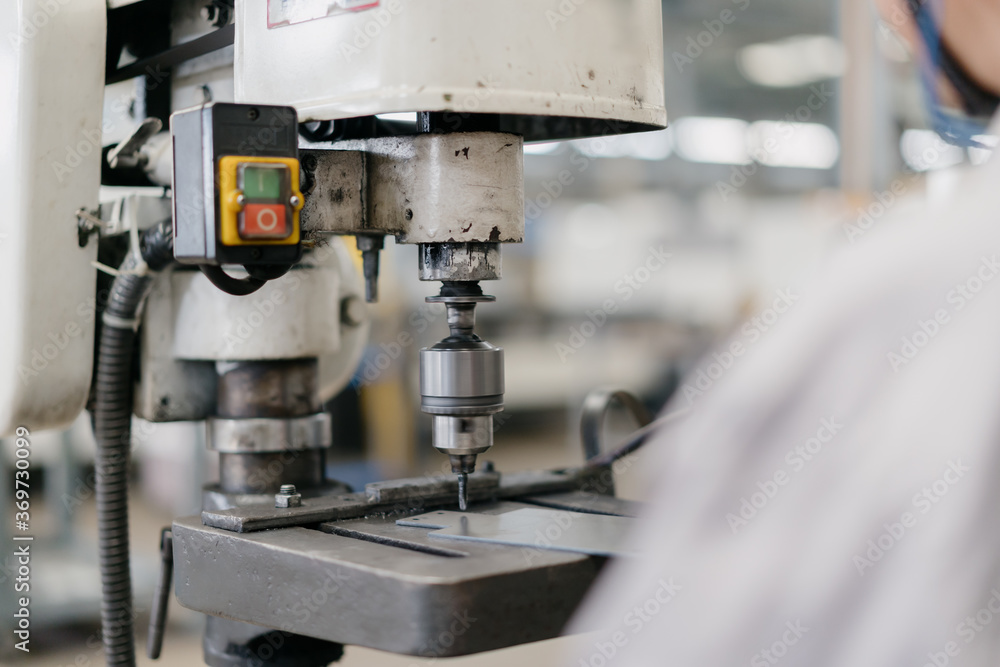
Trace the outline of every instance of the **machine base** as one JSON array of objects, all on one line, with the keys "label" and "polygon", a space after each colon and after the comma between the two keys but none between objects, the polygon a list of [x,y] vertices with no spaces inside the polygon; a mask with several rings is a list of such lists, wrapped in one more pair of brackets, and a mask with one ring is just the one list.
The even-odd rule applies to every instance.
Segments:
[{"label": "machine base", "polygon": [[[432,537],[426,528],[397,525],[395,514],[239,533],[203,525],[198,516],[177,520],[173,527],[176,596],[182,605],[201,612],[335,642],[417,656],[444,657],[464,655],[557,637],[607,559],[545,548],[545,535],[539,534],[539,548],[476,542],[454,542]],[[635,507],[624,501],[583,492],[557,493],[549,506],[589,513],[632,515]],[[484,503],[474,506],[470,514],[499,514],[543,504],[545,496]]]}]

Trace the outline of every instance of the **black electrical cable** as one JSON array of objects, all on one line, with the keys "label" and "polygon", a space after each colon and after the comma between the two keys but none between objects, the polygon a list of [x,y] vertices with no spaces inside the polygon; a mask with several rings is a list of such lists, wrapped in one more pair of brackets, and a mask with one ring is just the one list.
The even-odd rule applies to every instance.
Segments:
[{"label": "black electrical cable", "polygon": [[[138,318],[152,282],[153,273],[133,271],[143,264],[133,254],[129,254],[114,281],[103,316],[98,348],[94,408],[94,428],[97,447],[95,466],[99,553],[102,588],[101,619],[106,662],[109,667],[135,667],[134,616],[130,571],[128,516],[128,478],[130,459],[133,383],[132,368]],[[141,253],[146,266],[162,268],[169,263],[168,256],[172,257],[172,237],[169,226],[163,223],[143,232],[140,244]]]},{"label": "black electrical cable", "polygon": [[580,431],[585,457],[589,459],[599,456],[603,449],[602,444],[602,435],[605,419],[612,404],[619,403],[631,413],[641,428],[652,421],[652,416],[640,400],[632,394],[626,391],[603,387],[592,391],[585,397],[580,419]]},{"label": "black electrical cable", "polygon": [[145,230],[140,237],[140,251],[143,258],[149,268],[154,271],[160,271],[174,261],[173,251],[172,220],[168,218]]},{"label": "black electrical cable", "polygon": [[605,467],[626,456],[636,451],[647,441],[650,436],[663,426],[679,418],[687,415],[691,410],[683,409],[659,417],[646,425],[636,430],[610,451],[588,459],[585,464],[588,467]]},{"label": "black electrical cable", "polygon": [[236,296],[243,296],[251,294],[259,290],[268,281],[250,276],[243,278],[235,278],[224,272],[221,267],[212,265],[199,265],[199,268],[212,284],[228,294]]},{"label": "black electrical cable", "polygon": [[292,268],[290,264],[281,264],[279,265],[271,264],[265,265],[246,265],[244,267],[250,277],[260,280],[268,281],[282,277]]},{"label": "black electrical cable", "polygon": [[[130,459],[130,425],[132,413],[132,356],[136,334],[134,322],[150,286],[151,276],[120,272],[114,281],[104,316],[98,352],[95,394],[95,437],[97,442],[96,481],[100,567],[102,583],[102,633],[108,667],[131,667],[135,665],[135,655],[129,545],[127,496]],[[127,259],[122,268],[129,269]]]}]

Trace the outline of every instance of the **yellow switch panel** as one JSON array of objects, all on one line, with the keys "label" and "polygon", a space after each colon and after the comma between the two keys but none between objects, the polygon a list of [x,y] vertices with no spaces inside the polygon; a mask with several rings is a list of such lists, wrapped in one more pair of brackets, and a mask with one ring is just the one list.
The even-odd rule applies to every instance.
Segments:
[{"label": "yellow switch panel", "polygon": [[300,188],[298,160],[291,158],[240,156],[222,156],[218,161],[218,186],[220,205],[220,222],[219,237],[222,244],[227,246],[270,245],[296,245],[300,239],[300,212],[304,201]]}]

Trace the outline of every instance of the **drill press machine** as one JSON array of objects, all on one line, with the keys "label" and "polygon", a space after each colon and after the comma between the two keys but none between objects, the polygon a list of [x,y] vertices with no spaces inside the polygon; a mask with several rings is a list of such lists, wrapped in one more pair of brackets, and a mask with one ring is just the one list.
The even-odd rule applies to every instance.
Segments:
[{"label": "drill press machine", "polygon": [[[220,480],[205,489],[202,515],[177,519],[162,538],[163,573],[151,623],[151,656],[158,655],[171,583],[180,603],[208,615],[204,658],[211,666],[326,665],[349,643],[405,654],[447,658],[557,636],[608,556],[619,553],[620,519],[633,511],[615,497],[608,464],[501,475],[476,461],[493,443],[493,416],[503,408],[503,351],[475,335],[475,307],[491,301],[481,283],[501,278],[500,247],[524,238],[523,144],[655,130],[665,127],[660,0],[280,0],[79,0],[47,16],[39,37],[10,42],[19,85],[7,103],[20,146],[0,162],[14,184],[7,246],[26,250],[2,266],[14,303],[16,339],[0,366],[1,430],[63,426],[81,411],[93,384],[107,664],[134,666],[126,485],[132,413],[152,422],[205,421],[208,447],[219,454]],[[376,482],[357,492],[325,477],[325,452],[337,442],[322,405],[348,383],[369,331],[364,301],[377,298],[378,259],[385,235],[418,247],[418,279],[442,283],[430,301],[445,304],[450,335],[420,353],[420,408],[432,418],[433,446],[448,456],[456,476]],[[146,82],[139,127],[105,156],[75,135],[75,128],[99,126],[103,86],[135,77]],[[98,248],[124,247],[99,325],[79,315],[78,303],[93,299]],[[96,207],[98,186],[125,181],[115,170],[132,165],[147,184],[168,187],[154,196],[128,194],[108,207]],[[67,343],[38,370],[31,342],[65,329]],[[54,3],[17,0],[0,17],[10,27]],[[353,236],[363,255],[364,287],[357,278],[337,235]],[[230,81],[235,103],[207,100],[191,108],[193,90],[225,89]],[[40,168],[39,154],[61,157],[67,145],[75,148],[73,168]],[[170,132],[157,133],[171,109]],[[162,65],[173,77],[156,79]]]}]

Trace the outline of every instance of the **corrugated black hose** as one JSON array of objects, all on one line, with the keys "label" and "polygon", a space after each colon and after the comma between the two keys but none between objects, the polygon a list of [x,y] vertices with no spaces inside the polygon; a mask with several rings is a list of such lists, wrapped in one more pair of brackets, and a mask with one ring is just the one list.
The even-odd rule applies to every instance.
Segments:
[{"label": "corrugated black hose", "polygon": [[97,452],[95,466],[99,540],[99,557],[102,585],[102,633],[107,665],[111,667],[131,667],[135,666],[134,615],[131,585],[127,502],[133,389],[133,353],[141,309],[152,282],[153,274],[148,270],[135,271],[144,265],[151,270],[160,270],[172,261],[172,237],[168,220],[143,232],[140,244],[142,262],[131,252],[123,263],[113,283],[103,318],[98,349],[94,407],[94,424]]}]

